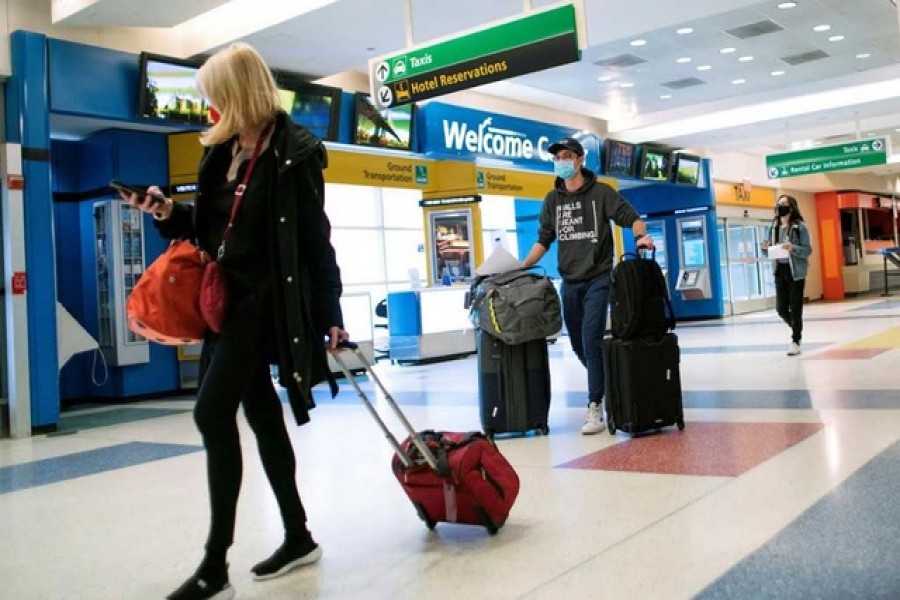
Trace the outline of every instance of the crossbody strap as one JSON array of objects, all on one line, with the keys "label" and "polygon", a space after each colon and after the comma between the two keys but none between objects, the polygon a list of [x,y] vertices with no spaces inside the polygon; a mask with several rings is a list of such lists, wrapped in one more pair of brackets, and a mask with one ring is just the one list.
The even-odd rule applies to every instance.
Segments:
[{"label": "crossbody strap", "polygon": [[243,178],[241,182],[235,189],[234,198],[228,224],[224,230],[222,240],[217,253],[217,258],[219,261],[223,257],[225,249],[225,244],[233,228],[235,217],[239,208],[244,194],[257,161],[261,153],[262,147],[274,124],[269,123],[262,132],[256,143]]}]

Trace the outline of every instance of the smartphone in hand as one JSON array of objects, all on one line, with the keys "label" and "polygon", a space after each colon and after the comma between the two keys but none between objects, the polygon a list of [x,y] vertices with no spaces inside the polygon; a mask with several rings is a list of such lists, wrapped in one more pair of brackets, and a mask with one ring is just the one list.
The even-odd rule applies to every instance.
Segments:
[{"label": "smartphone in hand", "polygon": [[110,181],[109,186],[119,192],[127,194],[136,194],[142,198],[147,195],[150,195],[154,200],[154,205],[159,205],[165,203],[165,198],[162,194],[156,193],[152,194],[148,194],[147,188],[140,186],[125,183],[114,179]]}]

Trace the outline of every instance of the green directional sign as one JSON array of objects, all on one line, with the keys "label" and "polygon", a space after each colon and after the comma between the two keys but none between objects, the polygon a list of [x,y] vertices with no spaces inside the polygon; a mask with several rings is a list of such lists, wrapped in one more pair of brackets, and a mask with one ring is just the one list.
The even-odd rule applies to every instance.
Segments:
[{"label": "green directional sign", "polygon": [[417,47],[400,53],[370,60],[371,97],[379,109],[417,101],[577,61],[580,57],[574,5],[564,5],[552,9],[530,13],[526,16],[462,34],[446,40]]},{"label": "green directional sign", "polygon": [[838,145],[766,156],[767,177],[774,179],[817,174],[827,172],[883,165],[887,163],[887,149],[885,139],[877,138]]}]

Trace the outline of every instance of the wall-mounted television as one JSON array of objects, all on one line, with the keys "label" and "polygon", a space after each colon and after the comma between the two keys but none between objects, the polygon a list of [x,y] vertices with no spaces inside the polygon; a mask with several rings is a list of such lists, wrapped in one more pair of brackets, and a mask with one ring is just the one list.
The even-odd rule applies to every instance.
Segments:
[{"label": "wall-mounted television", "polygon": [[640,165],[640,178],[646,180],[668,182],[670,174],[671,151],[663,148],[648,145],[644,145]]},{"label": "wall-mounted television", "polygon": [[320,139],[332,141],[337,139],[338,131],[341,90],[334,88],[306,82],[291,74],[275,71],[273,74],[277,83],[282,102],[282,107],[292,118],[296,122],[304,126]]},{"label": "wall-mounted television", "polygon": [[[139,116],[165,121],[192,124],[203,126],[210,124],[209,105],[200,92],[196,76],[202,62],[163,56],[144,52],[140,58],[141,90],[139,101]],[[311,130],[318,138],[335,141],[337,135],[341,90],[306,82],[291,73],[272,71],[279,89],[283,109],[291,115],[294,120]]]},{"label": "wall-mounted television", "polygon": [[672,183],[695,186],[699,183],[701,160],[699,156],[682,153],[677,153],[673,156],[672,179]]},{"label": "wall-mounted television", "polygon": [[404,150],[411,150],[414,131],[415,104],[408,104],[379,111],[372,103],[368,94],[357,93],[355,97],[355,122],[353,143],[357,144]]},{"label": "wall-mounted television", "polygon": [[199,92],[196,76],[200,64],[194,61],[178,59],[144,52],[140,56],[140,83],[141,87],[137,115],[168,122],[189,123],[204,125],[209,124],[209,106]]},{"label": "wall-mounted television", "polygon": [[604,143],[604,173],[609,176],[616,177],[634,177],[634,170],[635,146],[629,143],[611,139],[607,139]]}]

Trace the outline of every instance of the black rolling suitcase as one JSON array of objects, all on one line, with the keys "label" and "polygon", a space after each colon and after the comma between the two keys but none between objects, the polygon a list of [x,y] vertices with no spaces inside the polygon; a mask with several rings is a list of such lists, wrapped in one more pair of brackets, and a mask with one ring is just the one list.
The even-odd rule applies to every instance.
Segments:
[{"label": "black rolling suitcase", "polygon": [[615,339],[604,339],[604,362],[608,427],[611,434],[619,430],[632,434],[636,434],[676,424],[680,430],[684,430],[684,421],[679,367],[680,353],[676,334],[668,333],[659,338]]},{"label": "black rolling suitcase", "polygon": [[548,418],[551,394],[548,350],[546,339],[540,339],[515,345],[509,345],[479,330],[477,334],[479,377],[479,394],[482,428],[489,437],[502,433],[524,433],[534,430],[545,435],[549,433]]}]

